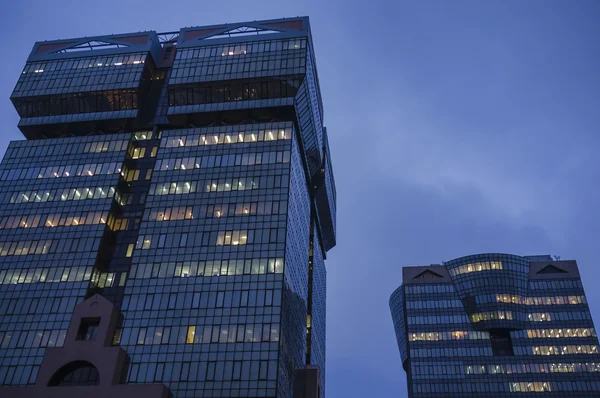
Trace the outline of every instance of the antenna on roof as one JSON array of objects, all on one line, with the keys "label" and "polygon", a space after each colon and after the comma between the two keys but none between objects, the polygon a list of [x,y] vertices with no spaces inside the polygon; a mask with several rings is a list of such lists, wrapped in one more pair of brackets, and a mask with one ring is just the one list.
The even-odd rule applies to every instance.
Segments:
[{"label": "antenna on roof", "polygon": [[555,261],[559,261],[561,257],[556,255],[553,256]]}]

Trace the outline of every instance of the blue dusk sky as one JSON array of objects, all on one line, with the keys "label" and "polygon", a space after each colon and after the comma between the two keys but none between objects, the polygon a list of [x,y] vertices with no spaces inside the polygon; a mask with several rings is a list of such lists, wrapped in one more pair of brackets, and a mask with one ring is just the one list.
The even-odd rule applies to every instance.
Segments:
[{"label": "blue dusk sky", "polygon": [[328,255],[327,397],[360,397],[395,398],[408,395],[388,306],[388,297],[401,282],[401,266],[426,265],[480,252],[507,252],[521,255],[551,254],[578,261],[596,325],[600,325],[599,252],[600,152],[600,2],[594,0],[412,1],[385,0],[269,1],[100,1],[3,1],[0,25],[3,52],[0,79],[0,146],[2,154],[10,140],[22,139],[16,126],[19,118],[8,98],[35,41],[148,30],[170,31],[189,26],[310,15],[337,186],[337,245]]}]

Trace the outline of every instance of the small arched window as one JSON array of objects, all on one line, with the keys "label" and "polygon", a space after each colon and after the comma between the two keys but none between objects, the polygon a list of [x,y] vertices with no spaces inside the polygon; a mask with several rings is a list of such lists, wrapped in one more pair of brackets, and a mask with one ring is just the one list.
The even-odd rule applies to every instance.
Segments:
[{"label": "small arched window", "polygon": [[48,385],[49,386],[90,386],[99,384],[99,373],[96,367],[87,361],[74,361],[60,368],[52,377]]}]

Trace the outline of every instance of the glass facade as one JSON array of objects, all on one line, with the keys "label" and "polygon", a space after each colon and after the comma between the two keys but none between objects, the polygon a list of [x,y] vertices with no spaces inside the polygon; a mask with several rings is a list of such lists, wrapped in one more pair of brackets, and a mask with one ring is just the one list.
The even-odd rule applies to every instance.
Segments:
[{"label": "glass facade", "polygon": [[468,397],[529,396],[585,397],[600,396],[600,356],[597,336],[588,307],[576,263],[572,261],[555,261],[549,256],[522,257],[504,254],[480,254],[461,258],[447,262],[443,266],[407,267],[403,268],[403,285],[394,292],[390,299],[390,306],[404,370],[407,374],[409,397],[437,397],[460,396]]},{"label": "glass facade", "polygon": [[[11,142],[0,168],[0,387],[34,385],[46,347],[62,347],[74,307],[97,292],[112,302],[124,315],[111,341],[126,350],[129,360],[126,384],[163,383],[177,397],[292,397],[296,370],[312,364],[320,369],[321,398],[325,396],[326,252],[335,245],[335,191],[308,17],[184,29],[164,35],[152,32],[36,43],[11,98],[21,118],[19,127],[28,140]],[[91,336],[93,326],[81,334]]]}]

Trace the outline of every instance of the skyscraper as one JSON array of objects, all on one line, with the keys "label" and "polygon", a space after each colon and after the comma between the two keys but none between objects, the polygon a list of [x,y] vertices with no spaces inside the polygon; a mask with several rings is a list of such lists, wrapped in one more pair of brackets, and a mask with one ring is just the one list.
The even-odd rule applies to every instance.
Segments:
[{"label": "skyscraper", "polygon": [[588,307],[576,262],[555,260],[548,256],[519,256],[504,254],[481,254],[459,258],[440,265],[403,268],[403,283],[390,297],[390,307],[404,370],[407,374],[409,397],[477,397],[532,396],[588,397],[600,396],[600,356],[597,336]]},{"label": "skyscraper", "polygon": [[[62,347],[75,305],[99,293],[123,313],[112,342],[128,354],[124,383],[163,383],[175,397],[292,397],[296,369],[318,369],[320,394],[324,397],[325,343],[326,252],[335,245],[335,187],[308,17],[187,28],[168,33],[145,32],[41,42],[35,44],[10,99],[21,117],[19,128],[27,139],[10,143],[0,168],[0,386],[34,385],[46,347]],[[83,336],[93,337],[94,319],[82,318]],[[77,382],[91,384],[98,380],[87,376]]]}]

